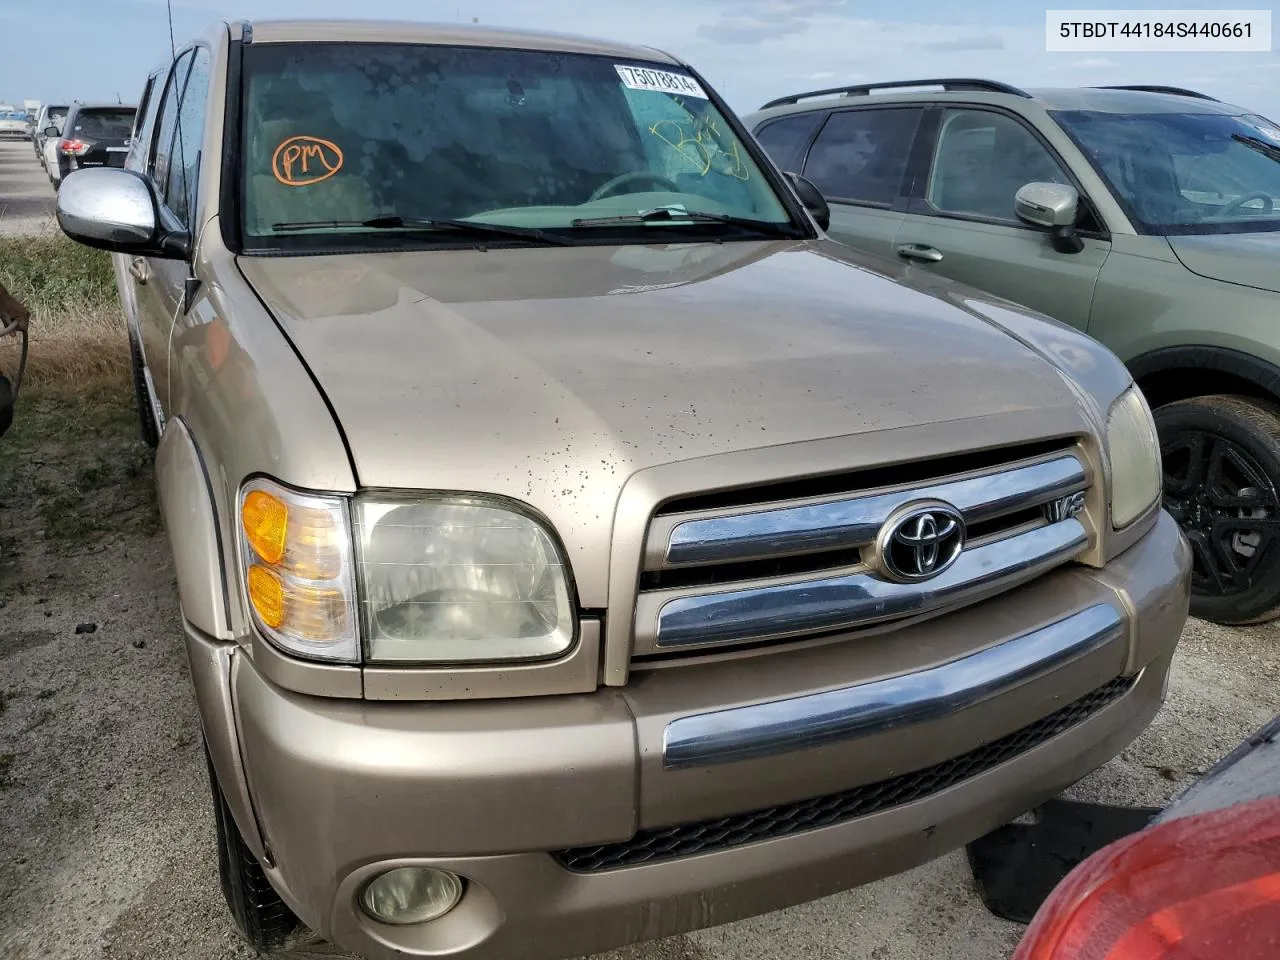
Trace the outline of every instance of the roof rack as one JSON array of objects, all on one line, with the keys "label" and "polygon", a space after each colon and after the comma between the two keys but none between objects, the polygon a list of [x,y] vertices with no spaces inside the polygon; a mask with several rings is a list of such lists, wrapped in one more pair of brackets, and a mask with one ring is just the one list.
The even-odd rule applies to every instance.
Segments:
[{"label": "roof rack", "polygon": [[940,78],[879,83],[823,89],[791,95],[770,101],[759,109],[766,109],[776,106],[798,103],[802,99],[839,95],[848,96],[865,96],[876,90],[940,86],[947,92],[960,91],[979,91],[1005,93],[1028,99],[1033,97],[1025,91],[1002,82],[971,78]]},{"label": "roof rack", "polygon": [[1217,98],[1195,91],[1179,87],[1159,85],[1110,85],[1096,87],[1096,89],[1105,89],[1134,91],[1173,95],[1193,98],[1207,101],[1218,102]]}]

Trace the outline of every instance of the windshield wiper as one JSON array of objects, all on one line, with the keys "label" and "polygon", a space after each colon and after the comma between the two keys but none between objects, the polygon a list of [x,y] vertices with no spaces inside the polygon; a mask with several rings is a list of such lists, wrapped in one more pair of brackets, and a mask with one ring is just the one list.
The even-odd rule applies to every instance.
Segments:
[{"label": "windshield wiper", "polygon": [[279,232],[289,232],[313,229],[335,228],[404,229],[446,233],[451,231],[492,238],[517,239],[552,245],[572,245],[572,240],[536,228],[502,225],[459,219],[437,219],[406,217],[390,214],[361,220],[300,221],[276,223],[271,226],[273,230]]},{"label": "windshield wiper", "polygon": [[576,219],[571,222],[573,227],[583,227],[691,222],[696,223],[719,223],[737,227],[770,236],[792,239],[800,238],[804,235],[789,223],[777,223],[714,213],[686,210],[680,207],[660,207],[633,215],[623,215]]},{"label": "windshield wiper", "polygon": [[1239,134],[1232,134],[1232,139],[1251,148],[1275,161],[1280,162],[1280,147],[1260,138],[1252,136]]}]

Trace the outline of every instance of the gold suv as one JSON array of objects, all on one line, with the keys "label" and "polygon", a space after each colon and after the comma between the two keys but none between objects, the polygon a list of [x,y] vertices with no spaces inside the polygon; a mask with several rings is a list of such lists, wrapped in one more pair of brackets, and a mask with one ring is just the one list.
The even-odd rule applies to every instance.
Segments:
[{"label": "gold suv", "polygon": [[546,958],[578,955],[780,908],[913,867],[1016,817],[1119,753],[1156,714],[1188,607],[1189,549],[1160,504],[1159,456],[1150,411],[1120,361],[1084,335],[962,286],[856,253],[825,238],[826,205],[809,182],[781,175],[706,82],[684,62],[650,49],[550,35],[363,22],[221,23],[150,76],[125,168],[75,171],[59,191],[58,220],[72,238],[113,251],[180,594],[184,633],[208,752],[226,897],[241,931],[260,948],[285,941],[299,924],[368,957]]}]

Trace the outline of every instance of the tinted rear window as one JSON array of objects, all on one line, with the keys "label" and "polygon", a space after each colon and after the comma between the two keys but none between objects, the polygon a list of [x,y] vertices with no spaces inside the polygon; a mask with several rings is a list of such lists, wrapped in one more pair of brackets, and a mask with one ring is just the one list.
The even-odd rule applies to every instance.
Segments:
[{"label": "tinted rear window", "polygon": [[121,139],[129,137],[132,128],[134,113],[133,109],[123,110],[82,111],[75,117],[75,123],[71,132],[86,137],[100,139]]},{"label": "tinted rear window", "polygon": [[798,171],[803,152],[816,127],[824,115],[818,112],[791,115],[768,122],[755,131],[755,136],[761,145],[781,169]]},{"label": "tinted rear window", "polygon": [[921,108],[897,107],[844,111],[833,113],[810,150],[803,173],[828,197],[878,205],[890,205],[899,196],[916,130],[923,112]]}]

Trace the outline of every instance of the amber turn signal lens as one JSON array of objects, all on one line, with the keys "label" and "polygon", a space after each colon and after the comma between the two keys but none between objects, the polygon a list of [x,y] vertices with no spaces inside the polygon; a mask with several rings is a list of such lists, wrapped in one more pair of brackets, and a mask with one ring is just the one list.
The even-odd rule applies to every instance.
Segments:
[{"label": "amber turn signal lens", "polygon": [[259,564],[249,567],[247,579],[249,596],[255,610],[265,625],[276,630],[283,624],[285,616],[284,603],[284,589],[281,581],[277,575]]},{"label": "amber turn signal lens", "polygon": [[241,511],[242,522],[248,543],[267,564],[279,564],[284,557],[289,513],[287,505],[279,499],[261,490],[253,490],[245,497]]},{"label": "amber turn signal lens", "polygon": [[263,476],[248,481],[239,498],[240,513],[238,542],[245,602],[262,637],[285,652],[308,659],[357,663],[360,659],[351,558],[352,544],[346,497],[293,490]]}]

